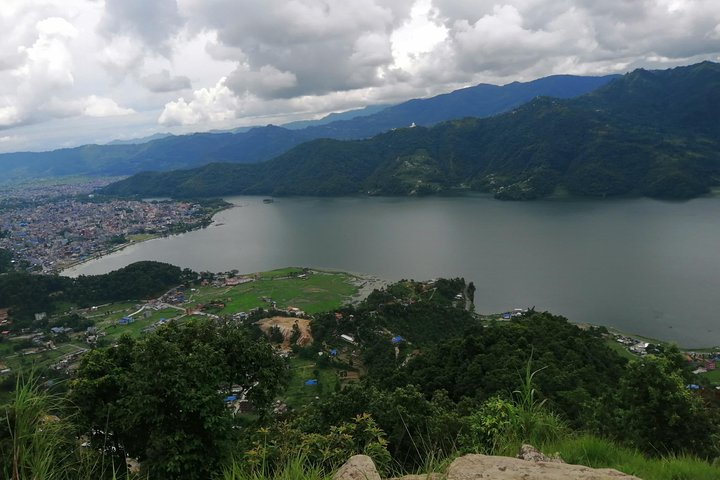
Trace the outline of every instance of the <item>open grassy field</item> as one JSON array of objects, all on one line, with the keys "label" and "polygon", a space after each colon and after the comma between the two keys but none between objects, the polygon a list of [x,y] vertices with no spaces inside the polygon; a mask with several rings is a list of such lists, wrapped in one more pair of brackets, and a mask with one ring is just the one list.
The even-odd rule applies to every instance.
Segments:
[{"label": "open grassy field", "polygon": [[55,349],[42,351],[38,353],[26,355],[19,355],[13,354],[3,358],[3,362],[8,367],[15,371],[31,367],[38,368],[43,368],[48,367],[55,363],[62,357],[68,354],[89,348],[87,345],[76,341],[58,344]]},{"label": "open grassy field", "polygon": [[717,370],[711,370],[706,373],[699,374],[701,375],[699,376],[708,380],[714,385],[720,385],[720,369],[715,369]]},{"label": "open grassy field", "polygon": [[260,274],[258,279],[252,282],[230,287],[216,287],[210,286],[200,287],[188,295],[188,303],[211,303],[217,300],[225,304],[225,308],[215,313],[220,314],[230,314],[249,310],[259,307],[267,308],[272,306],[262,298],[268,298],[277,303],[277,308],[297,307],[308,313],[315,313],[334,309],[349,301],[359,290],[354,283],[355,277],[345,273],[336,273],[311,271],[306,278],[289,277],[289,273],[301,271],[298,269],[282,269]]},{"label": "open grassy field", "polygon": [[114,315],[110,321],[105,321],[101,324],[98,324],[98,329],[105,332],[108,340],[112,342],[123,334],[128,334],[132,336],[139,336],[143,329],[153,324],[163,318],[168,319],[172,319],[183,314],[181,310],[170,308],[167,308],[156,311],[154,311],[150,317],[146,318],[142,315],[136,315],[134,322],[122,326],[116,322],[125,315]]},{"label": "open grassy field", "polygon": [[[143,330],[162,318],[177,319],[182,316],[182,322],[192,317],[185,317],[182,309],[219,301],[226,305],[223,309],[207,311],[218,315],[237,313],[243,311],[247,312],[256,307],[270,308],[274,301],[278,309],[296,307],[310,314],[335,309],[348,302],[359,292],[358,286],[363,280],[347,273],[315,271],[291,267],[251,275],[256,279],[252,282],[228,287],[202,286],[186,292],[186,302],[177,308],[165,308],[155,311],[146,319],[142,313],[134,315],[135,322],[124,325],[118,323],[119,319],[137,312],[141,306],[141,302],[131,300],[110,304],[96,306],[80,313],[94,321],[98,332],[106,334],[102,344],[113,344],[121,335],[126,334],[136,337],[141,335]],[[22,370],[33,365],[44,367],[52,365],[65,355],[89,347],[84,341],[84,334],[71,334],[70,342],[58,344],[56,349],[28,355],[18,354],[21,347],[22,339],[4,339],[0,344],[0,361],[13,371]],[[289,390],[290,404],[298,405],[312,399],[319,390],[330,391],[335,385],[335,371],[330,368],[320,371],[321,387],[304,387],[302,382],[313,374],[306,361],[298,365],[297,378],[293,377],[299,383]],[[71,310],[73,306],[67,305],[67,311]]]},{"label": "open grassy field", "polygon": [[[282,396],[285,402],[290,406],[294,408],[307,404],[317,397],[322,397],[334,391],[337,381],[337,377],[335,369],[329,367],[321,368],[317,367],[314,361],[296,358],[290,358],[290,365],[291,377],[288,387]],[[314,379],[318,380],[318,385],[305,385],[305,380]],[[314,373],[317,369],[317,375]]]},{"label": "open grassy field", "polygon": [[619,343],[613,339],[608,339],[604,342],[608,345],[608,347],[615,351],[621,356],[627,359],[634,359],[639,358],[629,351],[625,345]]}]

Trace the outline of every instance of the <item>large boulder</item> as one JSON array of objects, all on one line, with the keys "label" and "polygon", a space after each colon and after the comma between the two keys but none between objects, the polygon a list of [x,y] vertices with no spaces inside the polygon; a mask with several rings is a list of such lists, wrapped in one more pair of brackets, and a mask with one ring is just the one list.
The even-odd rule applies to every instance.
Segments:
[{"label": "large boulder", "polygon": [[333,476],[333,480],[381,480],[378,472],[372,459],[366,455],[354,455],[346,462],[342,466]]},{"label": "large boulder", "polygon": [[517,458],[471,454],[456,459],[450,466],[447,473],[447,480],[541,480],[641,480],[637,477],[628,475],[613,469],[594,469],[586,466],[542,461],[529,461]]}]

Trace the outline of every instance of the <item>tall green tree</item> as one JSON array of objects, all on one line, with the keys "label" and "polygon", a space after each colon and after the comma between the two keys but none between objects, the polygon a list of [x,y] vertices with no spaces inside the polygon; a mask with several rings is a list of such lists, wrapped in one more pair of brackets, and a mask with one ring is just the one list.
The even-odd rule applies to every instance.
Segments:
[{"label": "tall green tree", "polygon": [[598,427],[600,431],[650,454],[659,454],[687,452],[706,457],[718,456],[719,441],[717,412],[709,408],[699,394],[688,387],[683,369],[678,365],[676,355],[671,351],[669,356],[648,356],[630,362],[621,377],[617,389],[603,396],[597,406]]},{"label": "tall green tree", "polygon": [[72,386],[71,398],[80,409],[84,425],[89,432],[102,432],[95,440],[100,445],[114,444],[112,451],[127,454],[140,460],[144,470],[154,478],[197,479],[209,478],[227,454],[235,439],[232,413],[223,405],[223,398],[233,385],[242,388],[258,409],[265,409],[283,383],[285,368],[283,361],[275,356],[267,342],[252,341],[243,330],[234,326],[218,326],[208,320],[189,322],[183,325],[172,323],[140,340],[123,339],[116,347],[94,351],[85,356]]}]

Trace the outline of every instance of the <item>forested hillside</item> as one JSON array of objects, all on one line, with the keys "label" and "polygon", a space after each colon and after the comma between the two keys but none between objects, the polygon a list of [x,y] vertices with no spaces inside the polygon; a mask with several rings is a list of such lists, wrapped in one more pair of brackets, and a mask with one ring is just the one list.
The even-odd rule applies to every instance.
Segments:
[{"label": "forested hillside", "polygon": [[138,144],[116,143],[105,145],[91,145],[37,153],[25,152],[0,154],[0,182],[31,178],[76,175],[97,175],[106,176],[129,175],[145,170],[162,171],[201,166],[213,162],[253,163],[270,159],[305,141],[321,138],[348,139],[366,138],[394,128],[405,127],[413,123],[420,125],[431,125],[442,121],[470,116],[481,117],[498,114],[541,95],[566,98],[584,94],[610,81],[615,76],[589,77],[557,75],[525,83],[517,82],[504,86],[482,84],[427,99],[416,99],[383,109],[370,115],[348,113],[329,116],[332,121],[315,124],[308,122],[302,129],[292,123],[286,128],[270,125],[245,129],[239,132],[215,132],[166,137]]},{"label": "forested hillside", "polygon": [[[255,320],[277,321],[278,311],[256,309],[248,316],[206,316],[173,321],[136,336],[122,335],[109,347],[98,346],[83,355],[67,382],[39,384],[36,380],[18,381],[15,399],[3,407],[6,420],[0,427],[0,470],[11,478],[12,467],[32,478],[46,478],[49,471],[61,479],[102,478],[269,478],[294,461],[327,475],[357,452],[371,456],[385,476],[427,467],[429,458],[440,459],[470,452],[508,453],[526,441],[546,449],[580,437],[596,446],[587,461],[616,452],[633,452],[635,461],[668,467],[681,460],[687,472],[705,472],[688,478],[712,478],[718,469],[705,462],[720,454],[716,440],[720,422],[719,402],[707,384],[687,388],[693,380],[685,357],[673,346],[658,346],[653,354],[629,360],[610,348],[605,328],[580,328],[561,317],[531,309],[504,320],[472,314],[473,285],[457,278],[424,282],[402,281],[373,292],[366,300],[308,318],[313,339],[300,342],[300,330],[292,334],[297,343],[283,347],[271,330],[265,337]],[[100,287],[92,299],[157,292],[161,284],[182,280],[186,292],[198,287],[202,279],[159,264],[139,264],[116,275],[94,278]],[[76,287],[89,288],[89,278],[55,287],[35,286],[62,301],[83,298],[70,293]],[[309,394],[305,403],[290,405],[284,402],[298,374]],[[145,275],[158,279],[158,288],[110,292]],[[296,369],[311,367],[316,379],[306,380]],[[127,471],[126,458],[140,465],[139,475]],[[641,474],[627,463],[609,465]],[[331,384],[322,376],[336,371]],[[22,305],[20,296],[12,304]]]},{"label": "forested hillside", "polygon": [[720,123],[714,120],[720,108],[720,64],[708,62],[664,71],[636,70],[585,96],[567,100],[540,97],[508,113],[485,119],[469,118],[443,123],[431,128],[420,127],[399,129],[360,141],[317,140],[305,143],[270,161],[255,165],[212,165],[194,170],[165,173],[144,173],[106,187],[103,193],[125,195],[207,196],[220,194],[325,195],[369,194],[382,195],[418,195],[461,189],[489,192],[501,199],[531,199],[546,196],[563,187],[572,194],[588,196],[640,195],[658,198],[688,198],[706,193],[720,181]]},{"label": "forested hillside", "polygon": [[32,324],[33,314],[40,312],[53,313],[57,307],[64,308],[69,303],[83,308],[95,304],[123,300],[137,300],[157,296],[168,289],[181,283],[187,278],[188,271],[184,272],[178,267],[160,262],[145,261],[136,263],[104,275],[84,276],[73,278],[55,275],[39,275],[27,273],[11,272],[0,275],[0,308],[9,308],[14,320],[13,330],[19,330]]}]

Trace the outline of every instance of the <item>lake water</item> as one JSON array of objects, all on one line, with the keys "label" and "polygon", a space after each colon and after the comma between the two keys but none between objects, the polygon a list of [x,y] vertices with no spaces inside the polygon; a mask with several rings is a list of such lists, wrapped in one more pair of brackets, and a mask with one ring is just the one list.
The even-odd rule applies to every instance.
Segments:
[{"label": "lake water", "polygon": [[311,266],[372,274],[391,280],[462,276],[476,284],[476,311],[487,313],[532,306],[568,317],[572,321],[608,325],[646,336],[676,341],[686,347],[720,345],[720,198],[703,198],[677,204],[646,199],[595,201],[570,201],[502,202],[483,197],[437,198],[282,198],[265,205],[259,197],[231,197],[236,207],[215,215],[215,224],[203,230],[142,243],[64,272],[69,275],[106,273],[139,260],[157,260],[196,270],[256,272],[287,266]]}]

